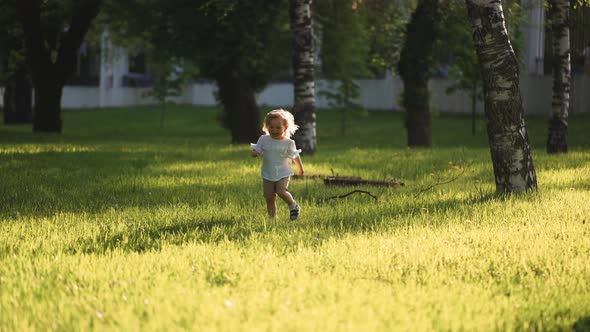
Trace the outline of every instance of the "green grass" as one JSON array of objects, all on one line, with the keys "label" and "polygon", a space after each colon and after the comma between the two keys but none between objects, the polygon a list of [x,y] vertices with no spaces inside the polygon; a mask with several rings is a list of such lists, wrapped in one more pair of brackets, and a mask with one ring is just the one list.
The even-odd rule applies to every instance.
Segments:
[{"label": "green grass", "polygon": [[350,192],[353,188],[326,188],[320,180],[292,180],[290,188],[302,206],[302,218],[291,224],[286,206],[280,203],[278,220],[267,220],[259,174],[260,160],[249,157],[248,145],[229,145],[229,134],[218,126],[216,109],[177,106],[169,111],[165,128],[159,129],[159,111],[155,108],[64,111],[64,135],[32,134],[29,126],[0,126],[0,331],[55,330],[178,330],[221,331],[254,330],[306,331],[553,330],[590,329],[590,127],[590,116],[575,115],[570,118],[569,154],[553,156],[545,154],[546,118],[527,119],[540,192],[503,198],[494,195],[493,173],[482,118],[478,119],[478,134],[472,138],[468,116],[434,115],[432,150],[406,148],[402,114],[379,112],[354,117],[347,137],[340,137],[338,113],[318,111],[318,152],[302,158],[308,174],[352,175],[374,180],[396,179],[406,184],[403,188],[359,187],[379,197],[355,194],[343,199],[324,199]]}]

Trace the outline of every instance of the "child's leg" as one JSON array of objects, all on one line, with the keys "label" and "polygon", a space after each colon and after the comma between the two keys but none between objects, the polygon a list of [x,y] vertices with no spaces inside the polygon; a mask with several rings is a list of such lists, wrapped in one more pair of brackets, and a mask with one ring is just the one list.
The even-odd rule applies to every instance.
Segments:
[{"label": "child's leg", "polygon": [[291,207],[295,201],[289,191],[287,190],[290,178],[286,177],[276,182],[276,192],[278,196],[282,199]]},{"label": "child's leg", "polygon": [[289,182],[289,176],[278,181],[276,191],[279,196],[288,204],[290,212],[290,220],[294,221],[299,217],[300,213],[300,207],[295,201],[292,196],[287,189]]},{"label": "child's leg", "polygon": [[276,216],[276,196],[275,196],[271,198],[266,198],[267,208],[268,213],[270,218],[275,218]]},{"label": "child's leg", "polygon": [[276,194],[275,192],[276,182],[270,181],[263,179],[263,192],[266,202],[267,206],[267,210],[270,218],[275,218],[276,216]]}]

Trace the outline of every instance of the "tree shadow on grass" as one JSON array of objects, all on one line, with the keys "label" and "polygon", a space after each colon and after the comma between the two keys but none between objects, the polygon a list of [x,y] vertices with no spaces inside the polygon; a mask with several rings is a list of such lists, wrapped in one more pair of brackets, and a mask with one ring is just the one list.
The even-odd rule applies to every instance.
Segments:
[{"label": "tree shadow on grass", "polygon": [[163,245],[181,245],[192,242],[216,243],[222,241],[246,241],[254,232],[262,231],[262,226],[255,228],[249,228],[241,227],[237,221],[230,218],[217,217],[209,220],[196,218],[191,220],[164,225],[144,226],[136,226],[130,225],[128,230],[113,232],[106,231],[101,233],[96,237],[78,239],[63,251],[73,254],[79,253],[90,254],[105,254],[114,250],[120,250],[128,252],[142,252],[160,250]]},{"label": "tree shadow on grass", "polygon": [[[258,184],[245,185],[232,182],[220,185],[177,185],[162,187],[149,187],[150,195],[146,195],[145,188],[125,185],[108,180],[101,192],[95,192],[81,185],[80,191],[69,192],[53,205],[27,212],[27,216],[52,216],[59,212],[86,213],[96,215],[85,221],[99,226],[93,235],[85,234],[66,242],[62,250],[68,253],[105,254],[111,251],[140,252],[159,250],[166,245],[183,245],[189,243],[216,243],[224,240],[241,243],[247,242],[254,236],[285,253],[296,250],[301,246],[317,247],[329,238],[370,231],[375,231],[409,226],[407,220],[423,213],[434,215],[456,209],[461,206],[478,204],[505,198],[491,193],[484,193],[461,199],[419,199],[404,207],[397,206],[394,202],[381,202],[375,207],[371,197],[358,198],[369,205],[368,209],[347,209],[345,200],[326,202],[320,205],[314,204],[323,193],[314,192],[313,186],[324,186],[319,182],[313,182],[309,192],[305,193],[295,185],[293,191],[300,202],[320,217],[314,220],[305,218],[305,213],[299,221],[292,223],[285,219],[266,225],[259,219],[265,215],[261,196],[246,201],[240,198],[260,194]],[[447,222],[439,218],[430,222],[423,218],[417,219],[435,226]],[[190,175],[192,171],[173,171],[172,175],[183,178]],[[178,208],[182,209],[180,217],[173,215]],[[78,201],[78,206],[66,205],[71,201]],[[330,214],[321,217],[322,209]],[[252,211],[252,205],[257,205],[256,211]]]},{"label": "tree shadow on grass", "polygon": [[577,332],[589,332],[590,330],[590,316],[586,316],[579,319],[574,323],[572,327],[572,331]]},{"label": "tree shadow on grass", "polygon": [[[239,184],[227,183],[220,185],[176,185],[181,182],[191,182],[195,178],[220,178],[215,173],[215,167],[226,167],[236,159],[236,151],[216,152],[216,159],[210,159],[204,153],[151,152],[105,151],[46,151],[42,152],[6,153],[2,155],[4,169],[0,177],[0,218],[10,219],[15,216],[37,217],[50,217],[60,213],[102,213],[112,208],[152,207],[166,206],[173,202],[184,201],[192,205],[197,205],[203,200],[194,193],[210,192],[214,193],[230,191],[241,192]],[[176,165],[196,165],[183,171],[169,171],[165,169]],[[170,183],[161,186],[155,185],[163,177],[170,179]],[[201,163],[208,167],[198,167]]]},{"label": "tree shadow on grass", "polygon": [[[23,173],[22,187],[14,186],[17,194],[7,191],[5,196],[0,197],[0,202],[8,203],[3,207],[16,210],[12,212],[0,212],[0,217],[10,218],[14,212],[29,217],[51,217],[59,213],[86,213],[100,215],[111,209],[121,210],[138,208],[152,211],[177,205],[222,207],[228,203],[237,208],[237,212],[223,213],[218,216],[199,216],[199,208],[187,212],[195,214],[183,219],[171,217],[163,221],[140,225],[136,214],[124,218],[125,230],[112,231],[106,226],[93,237],[81,237],[66,245],[65,252],[104,254],[113,250],[142,252],[161,249],[163,245],[180,245],[196,242],[215,243],[226,239],[230,241],[247,241],[255,235],[263,237],[263,240],[285,252],[296,250],[298,246],[317,246],[327,239],[347,234],[404,227],[408,226],[407,222],[423,210],[433,214],[444,213],[462,206],[482,204],[507,198],[488,192],[477,192],[465,199],[420,199],[403,208],[398,207],[392,202],[379,206],[368,215],[364,209],[354,210],[347,209],[346,202],[325,204],[326,211],[330,211],[330,215],[315,220],[305,219],[305,212],[300,222],[292,223],[286,221],[266,227],[248,211],[244,215],[239,209],[245,205],[251,209],[251,203],[245,203],[240,197],[260,194],[257,173],[252,179],[255,183],[245,186],[241,179],[221,184],[187,185],[180,182],[165,186],[144,186],[143,180],[167,176],[178,179],[186,179],[197,176],[212,177],[217,176],[207,170],[179,170],[153,171],[152,166],[164,168],[177,162],[183,164],[202,161],[193,154],[179,153],[174,150],[163,153],[163,159],[154,152],[126,152],[115,150],[95,152],[45,152],[33,154],[13,154],[9,156],[28,168]],[[312,205],[319,196],[317,192],[303,193],[294,184],[294,193],[300,195],[304,205]],[[236,161],[235,150],[216,154],[218,161]],[[468,182],[490,175],[481,170],[459,180]],[[121,183],[127,177],[137,177],[137,181]],[[587,183],[578,183],[577,188],[587,189]],[[35,186],[44,190],[40,191],[23,190]],[[442,224],[446,222],[442,217],[432,224]],[[101,167],[100,162],[108,158],[109,164]],[[368,204],[373,204],[371,198],[366,197]],[[205,157],[203,152],[203,161],[210,163]],[[32,203],[36,204],[34,208],[28,207]],[[425,218],[417,218],[426,223]],[[256,212],[264,215],[263,210]]]}]

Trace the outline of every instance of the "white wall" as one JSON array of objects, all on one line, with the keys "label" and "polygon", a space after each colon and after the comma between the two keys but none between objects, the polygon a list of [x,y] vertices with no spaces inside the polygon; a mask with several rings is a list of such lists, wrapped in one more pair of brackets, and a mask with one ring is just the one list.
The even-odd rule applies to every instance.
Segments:
[{"label": "white wall", "polygon": [[[523,99],[524,106],[526,114],[545,114],[549,115],[551,111],[552,93],[552,77],[547,75],[543,76],[531,75],[533,76],[526,76],[521,79],[521,92]],[[586,75],[575,75],[572,80],[572,84],[570,94],[570,114],[583,113],[590,113],[590,76]]]},{"label": "white wall", "polygon": [[[98,87],[89,87],[67,86],[63,89],[62,108],[73,108],[123,107],[128,106],[157,104],[155,100],[147,95],[149,88],[120,87],[115,89],[109,89],[106,94],[101,95]],[[377,80],[359,80],[361,98],[357,101],[366,108],[374,110],[400,110],[400,94],[403,90],[403,85],[399,77],[388,77]],[[551,76],[525,75],[521,80],[521,91],[526,114],[550,114],[551,106],[552,80]],[[434,79],[429,82],[431,94],[431,107],[434,112],[471,113],[471,101],[466,92],[456,92],[450,95],[445,92],[451,81],[444,79]],[[213,82],[198,82],[186,88],[180,97],[170,98],[176,103],[196,105],[216,105],[215,95],[216,87]],[[257,100],[260,105],[291,108],[293,99],[293,88],[291,83],[272,83],[257,96]],[[575,75],[571,91],[571,113],[590,113],[590,76],[584,75]],[[317,92],[322,89],[329,89],[329,83],[323,80],[318,80],[316,84],[316,108],[320,109],[329,107],[328,100],[318,95]],[[483,113],[483,103],[478,101],[477,112]],[[0,88],[0,94],[4,90]]]},{"label": "white wall", "polygon": [[590,76],[586,75],[579,75],[574,77],[573,84],[571,89],[572,97],[570,101],[571,109],[571,114],[582,113],[590,113]]},{"label": "white wall", "polygon": [[215,95],[216,87],[213,83],[209,82],[199,82],[193,84],[191,88],[191,94],[190,99],[188,103],[194,105],[201,105],[205,106],[210,105],[215,105],[216,103]]},{"label": "white wall", "polygon": [[537,75],[543,75],[544,73],[543,62],[544,64],[545,40],[545,12],[543,4],[544,0],[525,0],[523,3],[523,8],[527,8],[526,16],[522,23],[522,32],[524,36],[523,55],[522,60],[524,61],[522,71],[522,73],[527,73]]},{"label": "white wall", "polygon": [[64,88],[62,96],[62,108],[95,108],[99,107],[100,95],[100,90],[96,87],[86,87],[72,86],[68,86]]}]

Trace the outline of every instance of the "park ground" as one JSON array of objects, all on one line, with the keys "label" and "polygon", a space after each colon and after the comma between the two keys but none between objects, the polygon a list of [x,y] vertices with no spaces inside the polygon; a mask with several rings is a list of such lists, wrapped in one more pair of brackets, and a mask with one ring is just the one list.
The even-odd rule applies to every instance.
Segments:
[{"label": "park ground", "polygon": [[[547,117],[527,117],[539,187],[538,192],[504,197],[496,195],[483,117],[477,118],[476,135],[472,137],[470,116],[433,114],[433,149],[407,149],[402,113],[374,112],[350,114],[346,137],[341,135],[338,112],[318,110],[318,149],[314,156],[301,155],[308,174],[354,176],[375,180],[395,180],[406,184],[400,188],[372,187],[326,187],[319,178],[292,180],[290,188],[303,209],[300,219],[290,223],[287,208],[280,204],[278,220],[267,220],[259,175],[260,160],[249,157],[249,145],[230,145],[230,135],[218,124],[219,109],[178,106],[168,109],[162,129],[158,107],[123,109],[64,111],[64,134],[32,134],[29,126],[0,126],[0,331],[59,330],[151,331],[156,330],[241,331],[327,331],[590,330],[590,127],[590,116],[573,114],[570,118],[569,154],[545,154]],[[327,198],[365,189],[378,199],[357,192],[344,198]]]}]

